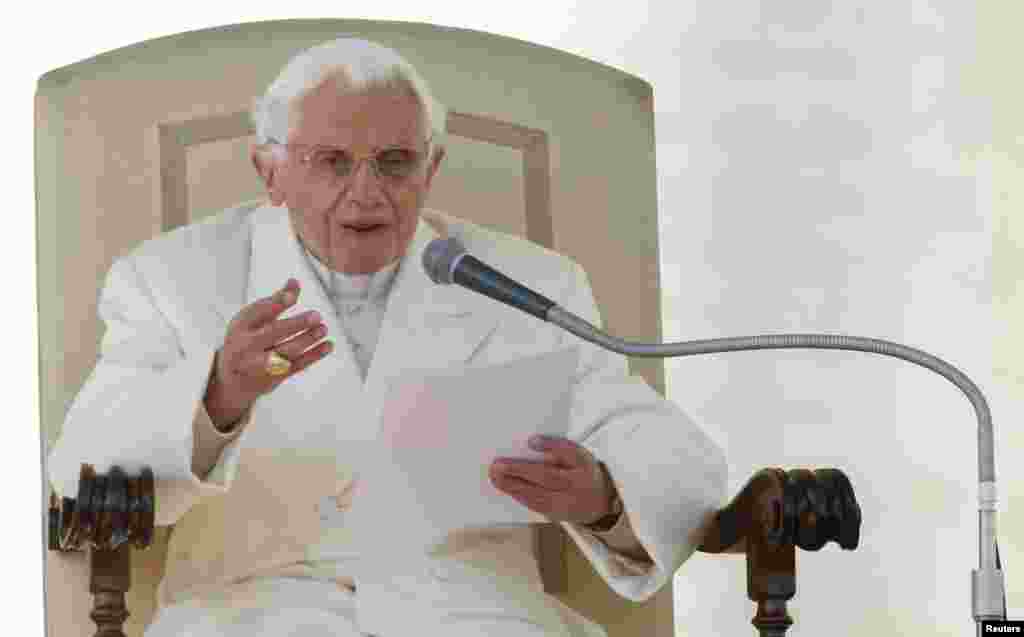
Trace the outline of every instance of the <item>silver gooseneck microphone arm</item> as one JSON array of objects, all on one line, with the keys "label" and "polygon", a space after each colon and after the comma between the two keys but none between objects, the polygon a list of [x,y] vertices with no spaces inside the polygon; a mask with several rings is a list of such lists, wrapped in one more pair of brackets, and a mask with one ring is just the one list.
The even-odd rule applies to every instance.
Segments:
[{"label": "silver gooseneck microphone arm", "polygon": [[962,390],[973,406],[978,419],[978,442],[979,568],[972,571],[971,581],[973,617],[980,637],[982,620],[1006,619],[1005,587],[999,558],[996,528],[997,497],[994,464],[994,446],[991,414],[986,400],[976,384],[956,367],[926,352],[885,340],[842,335],[812,334],[788,334],[708,339],[665,344],[633,343],[604,333],[588,322],[471,258],[462,277],[456,276],[461,260],[469,256],[458,237],[432,240],[423,254],[423,266],[434,283],[447,284],[456,282],[555,324],[582,339],[626,356],[663,358],[745,350],[801,348],[854,350],[900,358],[927,368],[945,377]]},{"label": "silver gooseneck microphone arm", "polygon": [[663,358],[746,350],[802,348],[855,350],[897,357],[928,368],[946,377],[964,392],[974,407],[979,423],[978,436],[979,450],[978,463],[979,483],[995,482],[993,436],[990,411],[986,400],[976,385],[960,370],[940,359],[925,352],[892,342],[864,337],[818,334],[789,334],[707,339],[665,344],[632,343],[603,333],[594,326],[554,304],[548,311],[547,320],[583,339],[615,352],[629,356]]},{"label": "silver gooseneck microphone arm", "polygon": [[633,343],[604,333],[588,322],[566,311],[555,304],[547,312],[546,319],[580,338],[609,350],[629,356],[663,358],[746,350],[802,348],[854,350],[896,357],[922,366],[942,375],[962,390],[974,407],[978,421],[979,537],[979,569],[972,571],[972,612],[980,635],[981,619],[1006,619],[1004,581],[997,555],[996,512],[997,495],[995,482],[993,433],[990,410],[986,400],[976,384],[956,367],[928,353],[896,343],[878,339],[852,336],[819,334],[789,334],[718,338],[663,344]]}]

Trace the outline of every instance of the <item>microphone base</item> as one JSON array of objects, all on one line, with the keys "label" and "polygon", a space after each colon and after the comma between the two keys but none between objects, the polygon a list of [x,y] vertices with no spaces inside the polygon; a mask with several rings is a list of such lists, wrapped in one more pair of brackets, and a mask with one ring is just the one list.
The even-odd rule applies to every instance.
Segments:
[{"label": "microphone base", "polygon": [[1004,607],[1005,591],[1002,571],[995,569],[974,569],[971,578],[972,600],[972,614],[979,627],[982,620],[993,620],[1004,619]]}]

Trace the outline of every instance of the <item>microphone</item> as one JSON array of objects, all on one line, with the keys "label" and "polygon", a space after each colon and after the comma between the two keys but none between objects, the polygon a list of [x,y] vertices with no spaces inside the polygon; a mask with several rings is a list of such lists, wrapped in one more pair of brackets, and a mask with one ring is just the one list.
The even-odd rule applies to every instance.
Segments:
[{"label": "microphone", "polygon": [[433,282],[441,284],[455,283],[521,310],[547,322],[549,310],[556,305],[553,301],[531,290],[496,271],[468,254],[461,242],[456,237],[445,239],[437,239],[428,244],[423,254],[423,265],[429,277]]},{"label": "microphone", "polygon": [[885,340],[854,336],[826,334],[787,334],[718,338],[663,344],[629,342],[607,334],[548,299],[496,271],[468,254],[462,242],[456,237],[432,240],[423,252],[422,262],[427,274],[436,284],[455,283],[555,324],[582,339],[614,352],[630,356],[662,358],[745,350],[803,348],[854,350],[900,358],[927,368],[947,378],[965,394],[974,408],[978,420],[979,538],[979,568],[971,573],[972,614],[980,631],[981,620],[1006,619],[1005,589],[996,533],[996,489],[994,465],[994,441],[990,409],[984,396],[974,382],[956,367],[926,352]]}]

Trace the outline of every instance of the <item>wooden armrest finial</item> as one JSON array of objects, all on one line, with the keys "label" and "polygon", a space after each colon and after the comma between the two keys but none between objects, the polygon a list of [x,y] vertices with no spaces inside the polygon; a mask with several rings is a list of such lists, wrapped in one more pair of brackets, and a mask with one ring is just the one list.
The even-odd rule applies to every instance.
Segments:
[{"label": "wooden armrest finial", "polygon": [[146,549],[151,545],[155,527],[155,507],[154,474],[146,467],[138,478],[128,478],[120,467],[112,467],[107,475],[97,475],[92,465],[82,464],[76,500],[64,497],[58,504],[57,495],[51,492],[49,514],[49,550],[61,552],[73,552],[90,548],[90,592],[94,597],[94,608],[90,615],[98,628],[96,637],[124,637],[123,624],[129,615],[125,601],[125,594],[130,588],[130,548]]},{"label": "wooden armrest finial", "polygon": [[97,475],[93,466],[84,463],[81,468],[77,499],[63,497],[58,504],[56,493],[51,493],[49,515],[49,549],[56,551],[76,551],[87,547],[97,550],[114,550],[127,543],[144,550],[152,543],[155,524],[155,496],[153,472],[147,466],[137,478],[127,478],[120,467],[114,466],[107,475]]},{"label": "wooden armrest finial", "polygon": [[795,595],[795,547],[818,552],[828,541],[835,541],[844,550],[854,550],[859,542],[861,511],[848,478],[838,469],[794,469],[787,472],[777,468],[766,468],[756,473],[727,507],[717,512],[698,550],[708,553],[728,553],[741,546],[747,557],[748,597],[759,605],[752,621],[763,637],[782,636],[793,622],[786,609],[786,603]]}]

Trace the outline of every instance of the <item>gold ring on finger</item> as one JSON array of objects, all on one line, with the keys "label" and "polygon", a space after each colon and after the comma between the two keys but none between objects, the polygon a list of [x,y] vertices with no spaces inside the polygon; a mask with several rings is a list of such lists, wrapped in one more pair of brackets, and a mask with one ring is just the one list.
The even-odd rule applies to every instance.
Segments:
[{"label": "gold ring on finger", "polygon": [[271,376],[281,376],[287,374],[291,367],[291,362],[275,350],[269,350],[265,367],[267,373]]}]

